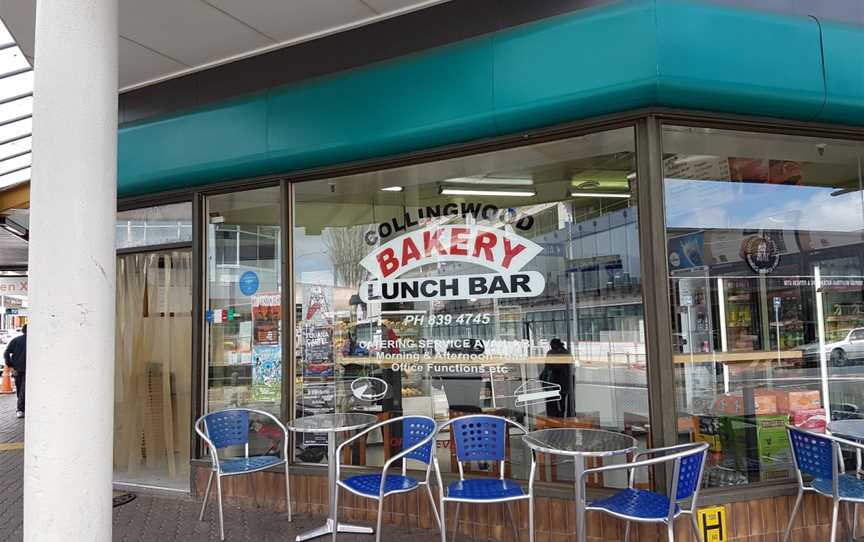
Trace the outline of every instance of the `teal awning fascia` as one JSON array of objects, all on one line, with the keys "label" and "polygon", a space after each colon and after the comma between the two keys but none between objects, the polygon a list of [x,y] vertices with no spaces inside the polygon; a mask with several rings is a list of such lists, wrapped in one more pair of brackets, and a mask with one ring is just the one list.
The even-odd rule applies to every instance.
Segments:
[{"label": "teal awning fascia", "polygon": [[118,194],[122,197],[356,161],[478,139],[649,106],[683,108],[864,127],[864,28],[803,17],[740,9],[684,0],[633,0],[585,10],[474,38],[412,55],[282,87],[171,116],[121,127],[119,137]]}]

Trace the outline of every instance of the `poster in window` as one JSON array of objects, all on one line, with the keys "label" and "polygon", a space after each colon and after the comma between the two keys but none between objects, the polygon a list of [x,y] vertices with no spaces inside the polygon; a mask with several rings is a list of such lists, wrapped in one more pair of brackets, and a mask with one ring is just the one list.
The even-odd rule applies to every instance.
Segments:
[{"label": "poster in window", "polygon": [[253,341],[255,345],[280,345],[281,297],[280,292],[259,294],[251,296],[252,304],[253,334]]},{"label": "poster in window", "polygon": [[281,400],[282,375],[281,347],[277,346],[256,345],[253,349],[252,355],[253,359],[252,376],[252,397],[254,401],[270,401],[277,402]]},{"label": "poster in window", "polygon": [[333,297],[332,287],[316,285],[305,285],[303,291],[303,305],[302,309],[303,323],[303,352],[302,365],[304,377],[332,377],[335,373],[333,345],[333,315],[332,311]]},{"label": "poster in window", "polygon": [[[304,382],[302,389],[301,418],[318,414],[327,414],[335,412],[336,387],[334,383],[316,383]],[[328,435],[319,433],[302,433],[302,443],[305,445],[326,446],[328,441]]]}]

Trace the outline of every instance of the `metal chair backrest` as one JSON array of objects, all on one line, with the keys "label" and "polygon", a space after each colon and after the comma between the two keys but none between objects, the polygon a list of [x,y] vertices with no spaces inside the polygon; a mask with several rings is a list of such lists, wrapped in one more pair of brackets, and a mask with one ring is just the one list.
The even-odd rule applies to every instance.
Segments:
[{"label": "metal chair backrest", "polygon": [[826,436],[816,434],[791,427],[787,427],[795,463],[798,470],[802,473],[819,479],[833,480],[836,472],[836,453],[834,440]]},{"label": "metal chair backrest", "polygon": [[688,499],[697,491],[701,482],[701,477],[703,469],[706,452],[706,448],[697,448],[691,454],[680,457],[676,460],[677,482],[675,497],[676,502]]},{"label": "metal chair backrest", "polygon": [[[425,417],[413,416],[407,416],[403,418],[403,449],[407,450],[420,442],[436,431],[436,425],[434,420]],[[411,459],[423,462],[427,465],[431,463],[434,440],[427,445],[406,454],[405,459]]]},{"label": "metal chair backrest", "polygon": [[507,420],[498,416],[472,415],[454,419],[451,430],[454,434],[457,448],[456,452],[457,460],[461,463],[475,461],[504,461],[506,452]]},{"label": "metal chair backrest", "polygon": [[227,410],[210,413],[204,416],[204,424],[207,431],[207,435],[215,447],[219,449],[235,445],[247,445],[249,441],[249,411],[240,409]]}]

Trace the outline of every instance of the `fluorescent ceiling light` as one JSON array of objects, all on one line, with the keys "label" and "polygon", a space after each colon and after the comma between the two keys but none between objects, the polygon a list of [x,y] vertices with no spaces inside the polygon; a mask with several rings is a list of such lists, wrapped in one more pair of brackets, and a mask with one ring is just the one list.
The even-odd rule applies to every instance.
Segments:
[{"label": "fluorescent ceiling light", "polygon": [[606,198],[612,198],[627,199],[631,198],[631,195],[627,193],[615,193],[593,192],[574,192],[569,193],[571,197],[583,197]]},{"label": "fluorescent ceiling light", "polygon": [[381,191],[390,192],[402,192],[405,188],[401,186],[389,186],[380,189]]},{"label": "fluorescent ceiling light", "polygon": [[473,177],[460,177],[448,179],[444,181],[445,183],[456,184],[470,184],[493,185],[516,186],[528,186],[533,185],[533,179],[529,178],[496,177],[471,176]]},{"label": "fluorescent ceiling light", "polygon": [[443,187],[440,191],[440,195],[467,195],[490,196],[517,197],[532,197],[536,195],[536,192],[532,190],[508,190],[486,189],[452,188],[454,187]]},{"label": "fluorescent ceiling light", "polygon": [[29,237],[29,233],[28,229],[7,217],[8,216],[0,216],[0,228],[3,229],[25,241],[28,241]]}]

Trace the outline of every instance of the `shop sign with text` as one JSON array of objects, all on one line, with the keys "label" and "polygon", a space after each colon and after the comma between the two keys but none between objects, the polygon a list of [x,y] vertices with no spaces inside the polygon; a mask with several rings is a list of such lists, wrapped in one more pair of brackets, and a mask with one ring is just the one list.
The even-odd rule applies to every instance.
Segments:
[{"label": "shop sign with text", "polygon": [[28,295],[28,277],[0,277],[0,294],[13,295]]},{"label": "shop sign with text", "polygon": [[[363,301],[403,302],[410,301],[522,297],[537,297],[545,290],[545,277],[536,271],[522,271],[523,267],[543,251],[541,246],[510,231],[475,225],[437,225],[413,231],[385,243],[366,256],[360,263],[373,276],[373,280],[361,282],[359,294]],[[399,278],[406,273],[424,266],[447,262],[478,265],[490,269],[493,273],[450,276]]]}]

